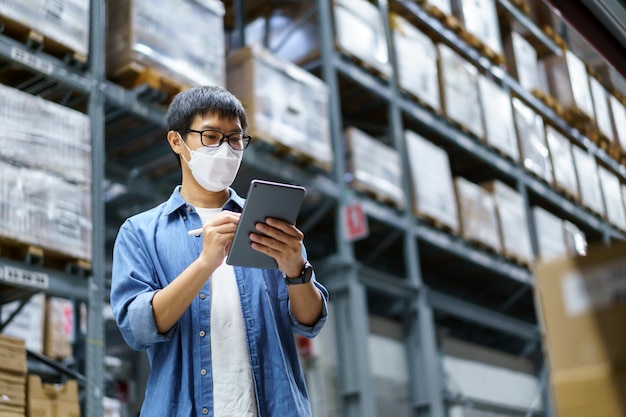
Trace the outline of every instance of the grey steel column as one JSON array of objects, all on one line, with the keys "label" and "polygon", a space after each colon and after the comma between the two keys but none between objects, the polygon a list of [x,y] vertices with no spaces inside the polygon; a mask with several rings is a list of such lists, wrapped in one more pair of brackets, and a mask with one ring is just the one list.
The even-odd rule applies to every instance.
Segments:
[{"label": "grey steel column", "polygon": [[[406,209],[404,213],[404,221],[406,225],[404,236],[404,256],[408,274],[408,279],[420,289],[414,302],[414,306],[405,315],[405,344],[409,366],[412,402],[412,415],[417,416],[444,417],[445,413],[443,393],[445,388],[442,374],[440,357],[438,351],[433,313],[425,294],[425,289],[422,280],[418,246],[416,238],[412,232],[415,222],[412,210],[412,191],[410,175],[402,175],[402,184],[405,197],[404,201]],[[392,69],[390,79],[389,126],[395,149],[399,152],[404,173],[410,172],[410,165],[404,133],[397,81],[398,77],[398,65],[393,37],[388,18],[388,0],[378,0],[378,5],[385,31],[388,54]]]},{"label": "grey steel column", "polygon": [[346,417],[376,417],[376,401],[369,362],[368,337],[369,332],[367,299],[364,284],[359,283],[352,245],[344,236],[341,223],[343,208],[350,203],[350,197],[344,183],[345,167],[345,148],[342,130],[343,123],[341,115],[340,95],[335,64],[335,56],[331,4],[330,0],[317,0],[320,35],[322,76],[329,89],[329,116],[334,157],[333,176],[341,190],[336,213],[336,224],[337,256],[342,268],[336,268],[332,277],[323,278],[342,283],[343,290],[332,294],[335,315],[331,319],[336,320],[337,336],[340,370],[339,379],[342,415]]},{"label": "grey steel column", "polygon": [[104,299],[105,279],[105,223],[103,182],[104,178],[105,151],[104,136],[104,97],[101,87],[105,77],[105,52],[106,14],[105,3],[97,0],[92,0],[90,7],[91,13],[89,63],[89,75],[93,83],[89,98],[88,111],[91,125],[92,153],[92,273],[89,279],[88,323],[87,332],[86,357],[86,415],[90,417],[101,417],[103,413],[104,379],[104,323],[102,311]]}]

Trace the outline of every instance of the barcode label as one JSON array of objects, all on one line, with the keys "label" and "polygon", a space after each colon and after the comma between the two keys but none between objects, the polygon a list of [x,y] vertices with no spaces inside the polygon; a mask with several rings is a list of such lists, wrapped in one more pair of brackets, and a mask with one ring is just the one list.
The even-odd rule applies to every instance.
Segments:
[{"label": "barcode label", "polygon": [[0,275],[0,279],[9,283],[41,289],[47,289],[49,286],[49,276],[45,273],[7,266],[5,265],[2,269],[2,274]]}]

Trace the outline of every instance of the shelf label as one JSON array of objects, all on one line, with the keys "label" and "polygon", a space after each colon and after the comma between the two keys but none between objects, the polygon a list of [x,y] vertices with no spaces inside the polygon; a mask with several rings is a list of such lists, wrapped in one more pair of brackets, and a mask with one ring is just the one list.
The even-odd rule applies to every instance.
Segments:
[{"label": "shelf label", "polygon": [[42,289],[48,289],[49,285],[49,276],[45,273],[37,272],[5,265],[0,271],[3,273],[0,276],[0,280],[13,284],[14,284]]},{"label": "shelf label", "polygon": [[53,73],[53,65],[49,62],[28,52],[16,47],[11,47],[11,58],[29,67],[39,71],[45,74],[49,75]]}]

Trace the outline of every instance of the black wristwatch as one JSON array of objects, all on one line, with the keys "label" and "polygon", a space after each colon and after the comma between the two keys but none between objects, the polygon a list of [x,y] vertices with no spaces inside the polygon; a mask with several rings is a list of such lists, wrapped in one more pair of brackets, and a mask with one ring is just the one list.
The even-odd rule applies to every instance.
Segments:
[{"label": "black wristwatch", "polygon": [[306,284],[310,281],[312,277],[313,269],[312,265],[306,260],[303,268],[299,276],[292,278],[288,277],[284,274],[283,274],[285,282],[288,285]]}]

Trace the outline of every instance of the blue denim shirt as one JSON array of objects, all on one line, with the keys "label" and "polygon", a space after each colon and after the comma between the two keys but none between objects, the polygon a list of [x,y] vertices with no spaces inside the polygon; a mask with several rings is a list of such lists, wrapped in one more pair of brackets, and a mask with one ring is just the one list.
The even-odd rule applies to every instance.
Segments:
[{"label": "blue denim shirt", "polygon": [[[121,333],[130,347],[147,352],[151,366],[141,416],[213,416],[213,407],[210,340],[210,285],[209,279],[175,326],[166,335],[158,333],[153,315],[151,302],[155,293],[166,286],[197,258],[202,248],[202,237],[188,236],[187,231],[203,226],[201,220],[194,207],[184,202],[178,186],[167,201],[152,209],[127,219],[121,227],[114,246],[111,294],[111,306]],[[240,298],[257,400],[259,417],[311,416],[304,376],[299,362],[293,332],[309,337],[317,335],[326,321],[328,291],[312,278],[323,297],[323,313],[321,318],[312,328],[299,323],[290,312],[287,288],[279,271],[274,270],[234,267]],[[245,201],[230,188],[230,198],[222,209],[240,212]]]}]

